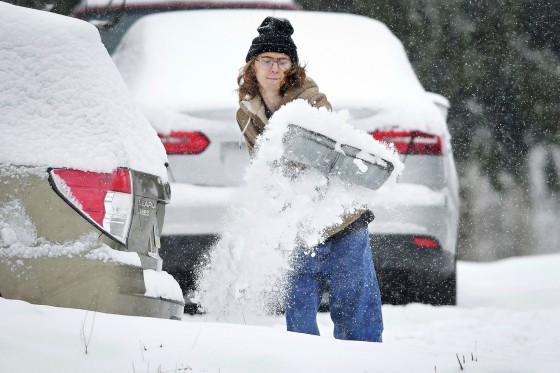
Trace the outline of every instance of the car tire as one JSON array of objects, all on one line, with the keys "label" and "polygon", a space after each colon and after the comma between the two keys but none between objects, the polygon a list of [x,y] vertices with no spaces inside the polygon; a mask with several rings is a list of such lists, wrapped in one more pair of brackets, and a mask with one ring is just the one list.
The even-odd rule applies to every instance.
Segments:
[{"label": "car tire", "polygon": [[443,306],[444,305],[456,305],[456,271],[453,274],[440,283],[436,284],[435,288],[432,292],[431,297],[432,298],[430,304],[435,305]]},{"label": "car tire", "polygon": [[411,302],[410,293],[411,284],[408,271],[391,270],[389,271],[378,271],[377,275],[381,294],[382,304],[403,305]]},{"label": "car tire", "polygon": [[414,276],[406,271],[394,271],[382,272],[381,276],[378,276],[383,304],[400,305],[404,305],[410,303],[420,303],[438,306],[447,305],[456,305],[456,269],[454,269],[451,275],[441,281],[420,277]]},{"label": "car tire", "polygon": [[415,289],[411,297],[414,301],[426,304],[437,306],[456,305],[457,295],[456,266],[453,273],[442,281],[433,281],[420,282],[419,287]]}]

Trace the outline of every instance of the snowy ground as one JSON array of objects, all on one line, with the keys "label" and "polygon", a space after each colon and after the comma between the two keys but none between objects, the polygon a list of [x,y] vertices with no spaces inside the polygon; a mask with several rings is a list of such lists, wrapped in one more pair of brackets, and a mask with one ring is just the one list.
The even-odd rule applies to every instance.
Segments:
[{"label": "snowy ground", "polygon": [[[24,302],[0,299],[0,359],[3,372],[191,372],[461,372],[458,357],[465,372],[558,372],[560,354],[560,254],[520,257],[489,263],[460,262],[458,266],[459,298],[457,307],[435,307],[417,304],[402,306],[384,306],[385,331],[383,344],[339,341],[332,338],[332,325],[327,314],[320,314],[321,338],[285,332],[282,317],[240,317],[240,324],[223,324],[209,321],[206,316],[186,316],[182,322],[176,321],[113,315],[28,304]],[[87,341],[87,355],[81,335],[82,331]]]}]

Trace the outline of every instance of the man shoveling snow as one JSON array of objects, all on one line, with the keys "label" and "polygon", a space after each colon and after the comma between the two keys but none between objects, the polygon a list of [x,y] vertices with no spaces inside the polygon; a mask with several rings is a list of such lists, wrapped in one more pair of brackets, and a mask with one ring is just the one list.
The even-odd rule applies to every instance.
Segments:
[{"label": "man shoveling snow", "polygon": [[[404,168],[395,153],[366,134],[351,127],[345,114],[330,113],[331,105],[312,80],[306,77],[305,68],[299,64],[296,47],[291,37],[293,30],[289,20],[267,17],[258,28],[259,35],[253,41],[238,79],[240,103],[236,118],[253,159],[246,175],[246,184],[235,199],[223,236],[212,252],[208,264],[200,273],[198,284],[202,305],[207,313],[225,316],[234,312],[267,311],[262,307],[278,301],[284,301],[288,331],[319,335],[316,317],[324,288],[329,288],[329,302],[335,337],[341,339],[381,342],[383,328],[380,293],[370,249],[368,224],[374,219],[368,205],[372,191],[347,181],[358,180],[369,182],[360,175],[375,175],[372,166],[387,171],[380,182],[393,181]],[[313,161],[313,149],[305,149],[307,143],[298,142],[302,134],[311,134],[310,145],[319,144],[325,152],[335,154]],[[350,158],[345,152],[351,149],[356,150]],[[328,141],[332,141],[331,148],[325,146]],[[312,157],[302,157],[305,152]]]}]

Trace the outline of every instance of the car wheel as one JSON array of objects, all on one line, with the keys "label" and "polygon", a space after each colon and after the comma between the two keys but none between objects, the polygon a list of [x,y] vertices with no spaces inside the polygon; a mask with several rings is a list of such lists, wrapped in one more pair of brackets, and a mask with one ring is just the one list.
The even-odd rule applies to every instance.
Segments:
[{"label": "car wheel", "polygon": [[412,275],[407,271],[402,271],[394,270],[385,272],[378,273],[379,282],[383,304],[400,305],[404,305],[410,303],[421,303],[433,305],[456,305],[456,270],[448,277],[442,281],[435,281],[431,279],[422,278]]},{"label": "car wheel", "polygon": [[438,293],[436,293],[433,305],[456,305],[457,294],[456,289],[456,271],[454,271],[453,274],[446,279],[440,284]]},{"label": "car wheel", "polygon": [[454,272],[453,274],[443,281],[435,285],[431,291],[429,303],[433,305],[456,305],[456,273]]},{"label": "car wheel", "polygon": [[392,271],[378,271],[378,280],[381,293],[382,304],[403,305],[408,303],[411,301],[410,296],[410,289],[411,285],[408,272],[406,271],[390,270]]},{"label": "car wheel", "polygon": [[412,301],[438,306],[451,305],[456,305],[456,269],[453,273],[442,281],[422,281],[415,286],[411,294]]}]

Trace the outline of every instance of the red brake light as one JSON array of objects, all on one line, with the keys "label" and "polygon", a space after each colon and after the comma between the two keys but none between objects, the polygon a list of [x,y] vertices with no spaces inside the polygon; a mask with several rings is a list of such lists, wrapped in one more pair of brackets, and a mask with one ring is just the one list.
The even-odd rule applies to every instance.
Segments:
[{"label": "red brake light", "polygon": [[111,178],[111,186],[109,190],[126,193],[131,193],[131,185],[130,174],[128,170],[124,169],[117,169],[112,173]]},{"label": "red brake light", "polygon": [[125,244],[132,215],[133,202],[130,171],[126,169],[117,169],[112,173],[100,173],[69,169],[52,169],[51,174],[51,181],[54,189],[66,199],[71,206],[106,232]]},{"label": "red brake light", "polygon": [[434,135],[419,131],[396,131],[390,130],[388,131],[376,131],[372,133],[373,136],[376,140],[394,144],[397,151],[401,154],[428,155],[442,155],[442,140],[440,136]]},{"label": "red brake light", "polygon": [[174,131],[167,135],[158,134],[163,144],[167,154],[198,154],[204,151],[209,145],[210,141],[203,133],[194,131],[187,132],[183,131]]},{"label": "red brake light", "polygon": [[439,247],[439,243],[435,240],[430,238],[422,237],[415,237],[414,236],[413,241],[416,246],[427,248],[438,249]]}]

